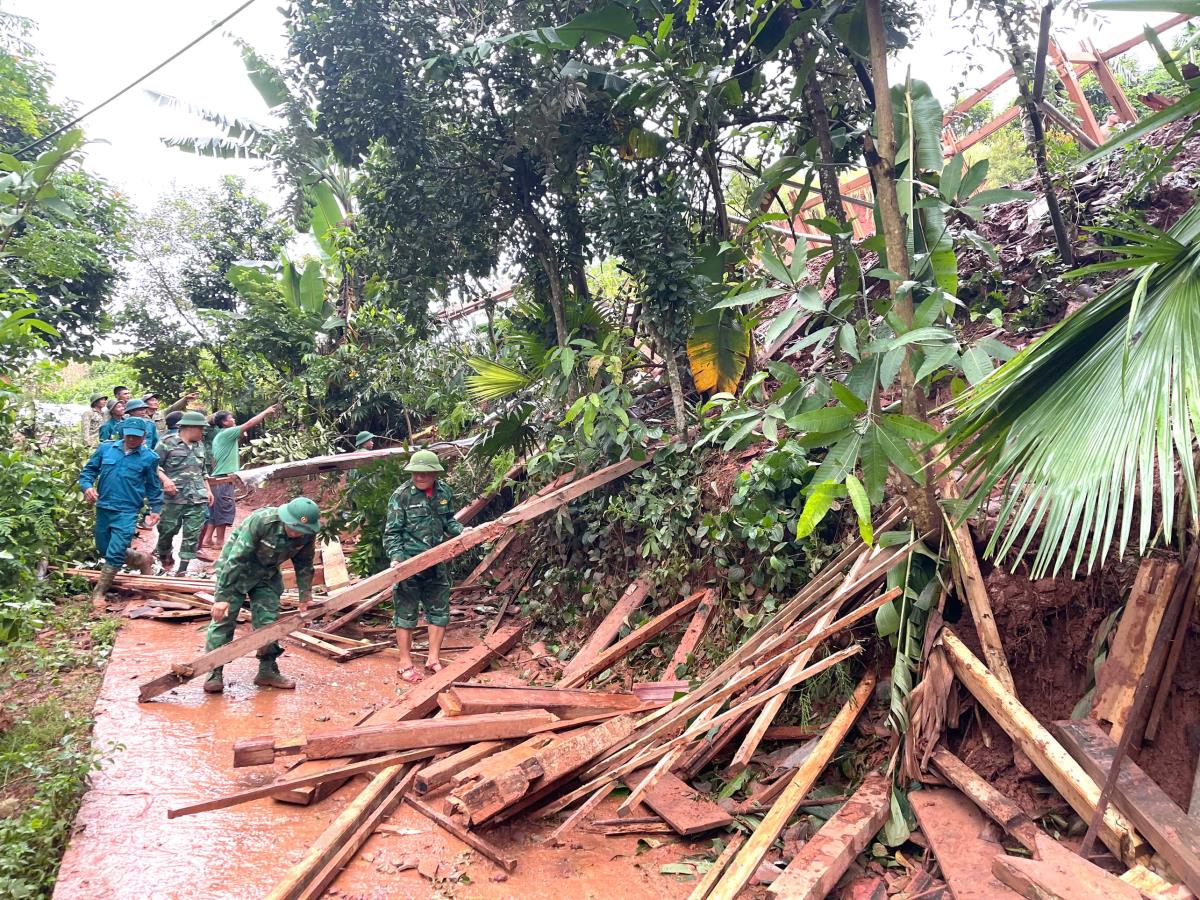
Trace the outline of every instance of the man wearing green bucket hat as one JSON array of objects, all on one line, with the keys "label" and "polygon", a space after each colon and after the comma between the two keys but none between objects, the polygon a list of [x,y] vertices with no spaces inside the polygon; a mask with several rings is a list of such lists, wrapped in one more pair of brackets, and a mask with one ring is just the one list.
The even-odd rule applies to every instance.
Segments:
[{"label": "man wearing green bucket hat", "polygon": [[181,414],[177,434],[169,434],[160,441],[156,449],[166,498],[158,529],[157,555],[164,570],[169,572],[173,565],[172,546],[176,534],[182,531],[178,570],[174,573],[181,576],[190,568],[191,561],[196,559],[200,535],[204,524],[207,507],[213,497],[205,479],[206,467],[206,452],[203,438],[207,420],[201,412],[189,411]]},{"label": "man wearing green bucket hat", "polygon": [[374,444],[375,436],[372,432],[364,430],[359,432],[355,438],[355,451],[369,451],[374,449]]},{"label": "man wearing green bucket hat", "polygon": [[[207,631],[205,651],[210,652],[233,640],[238,615],[245,601],[249,598],[252,626],[256,630],[277,621],[283,585],[280,564],[290,559],[294,565],[301,613],[306,610],[312,596],[315,538],[320,526],[320,512],[316,502],[306,497],[297,497],[285,505],[260,509],[250,514],[237,528],[225,546],[217,563],[213,618]],[[295,689],[295,681],[282,675],[275,661],[284,651],[276,641],[258,650],[259,668],[254,684],[281,689]],[[224,687],[222,667],[212,670],[204,686],[205,693],[220,693]]]},{"label": "man wearing green bucket hat", "polygon": [[[396,489],[389,501],[383,543],[393,568],[410,558],[439,544],[448,536],[455,536],[463,532],[463,526],[455,520],[452,491],[436,477],[445,470],[435,452],[428,450],[414,452],[404,470],[412,474],[412,480]],[[400,677],[410,684],[422,679],[411,659],[411,634],[417,623],[419,607],[424,607],[429,633],[428,668],[434,672],[441,671],[440,650],[445,630],[449,623],[450,580],[445,564],[440,564],[393,585],[393,620],[400,657]]]},{"label": "man wearing green bucket hat", "polygon": [[91,397],[89,408],[83,421],[84,435],[86,443],[91,446],[95,446],[99,441],[100,430],[108,419],[108,414],[106,409],[107,395],[97,394]]}]

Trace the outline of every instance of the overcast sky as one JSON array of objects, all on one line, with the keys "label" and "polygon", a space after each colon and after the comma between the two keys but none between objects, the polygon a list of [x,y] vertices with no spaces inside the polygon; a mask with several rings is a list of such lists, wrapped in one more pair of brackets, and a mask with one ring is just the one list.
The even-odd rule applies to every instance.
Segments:
[{"label": "overcast sky", "polygon": [[[233,0],[0,0],[6,10],[31,18],[38,24],[32,39],[55,72],[55,99],[74,101],[86,109],[157,64],[240,4]],[[204,125],[182,112],[159,107],[138,88],[86,120],[87,135],[98,142],[89,148],[87,168],[111,180],[144,209],[173,186],[211,185],[225,172],[244,175],[267,200],[273,195],[271,179],[248,162],[200,159],[163,146],[160,136],[209,134]],[[238,52],[224,31],[243,38],[267,55],[280,59],[288,50],[277,0],[258,0],[227,25],[148,80],[144,86],[201,106],[261,120],[266,115],[262,102],[245,77]],[[964,48],[972,43],[963,27],[952,25],[945,1],[928,6],[915,43],[896,63],[897,77],[909,66],[914,76],[929,81],[945,104],[951,100],[956,86],[975,87],[1004,68],[996,56],[973,53],[977,71],[963,80]],[[1068,51],[1078,47],[1078,34],[1089,34],[1102,49],[1139,32],[1144,16],[1118,12],[1075,27],[1063,21],[1054,33]],[[1158,13],[1152,22],[1168,18]]]}]

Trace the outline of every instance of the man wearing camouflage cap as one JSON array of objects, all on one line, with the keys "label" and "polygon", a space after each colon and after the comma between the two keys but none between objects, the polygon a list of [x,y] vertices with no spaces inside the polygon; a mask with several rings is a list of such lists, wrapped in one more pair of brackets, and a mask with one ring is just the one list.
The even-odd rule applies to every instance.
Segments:
[{"label": "man wearing camouflage cap", "polygon": [[358,433],[355,438],[355,451],[370,451],[374,449],[375,436],[371,431],[363,430]]},{"label": "man wearing camouflage cap", "polygon": [[[280,564],[290,559],[294,565],[301,612],[305,612],[311,599],[314,568],[315,536],[319,529],[319,507],[308,497],[298,497],[283,506],[263,508],[251,513],[238,527],[225,545],[217,564],[215,598],[204,651],[210,652],[230,642],[233,638],[238,615],[245,601],[249,598],[252,624],[255,631],[277,621],[283,585]],[[254,684],[281,689],[295,689],[295,681],[281,675],[276,660],[284,651],[276,641],[258,650],[259,668]],[[224,687],[222,667],[211,672],[204,686],[205,693],[221,693]]]},{"label": "man wearing camouflage cap", "polygon": [[206,451],[203,439],[207,421],[203,413],[191,411],[181,414],[178,433],[166,435],[156,447],[166,497],[158,530],[157,554],[164,571],[169,572],[174,563],[172,546],[176,534],[182,531],[177,575],[183,575],[196,557],[207,508],[213,496],[206,482]]},{"label": "man wearing camouflage cap", "polygon": [[151,511],[146,520],[152,527],[158,520],[164,494],[158,476],[158,457],[143,445],[151,423],[130,417],[120,423],[122,440],[102,443],[93,453],[79,476],[78,483],[87,501],[96,505],[95,544],[104,561],[100,578],[92,594],[93,607],[104,612],[106,595],[116,573],[126,562],[139,568],[143,574],[151,574],[152,562],[149,555],[129,549],[135,533],[137,515],[144,502],[148,502]]},{"label": "man wearing camouflage cap", "polygon": [[[463,531],[463,525],[454,519],[455,513],[451,489],[436,477],[445,470],[435,452],[422,449],[414,453],[404,470],[412,474],[411,481],[396,489],[389,501],[383,543],[393,569],[404,561],[439,544],[448,536],[456,536]],[[411,658],[411,634],[417,623],[419,607],[424,606],[429,634],[428,668],[434,672],[441,671],[440,650],[445,630],[449,623],[450,580],[445,564],[440,564],[393,585],[393,620],[400,657],[400,677],[410,684],[422,679]]]}]

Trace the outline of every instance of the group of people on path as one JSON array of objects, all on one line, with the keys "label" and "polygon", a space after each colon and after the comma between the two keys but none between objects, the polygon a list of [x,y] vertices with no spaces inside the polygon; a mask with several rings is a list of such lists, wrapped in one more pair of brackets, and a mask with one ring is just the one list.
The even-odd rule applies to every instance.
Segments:
[{"label": "group of people on path", "polygon": [[[92,596],[93,607],[102,612],[116,573],[127,564],[149,575],[154,565],[150,555],[131,549],[139,514],[148,506],[144,527],[158,527],[157,555],[165,572],[171,569],[173,539],[182,531],[178,575],[192,571],[200,544],[210,532],[220,552],[215,571],[214,603],[204,649],[208,653],[231,641],[242,606],[249,602],[252,628],[258,629],[277,621],[283,589],[281,565],[290,559],[294,568],[301,613],[307,610],[312,598],[316,536],[320,529],[320,509],[314,501],[302,495],[278,507],[266,507],[249,514],[225,542],[225,533],[236,517],[236,473],[240,469],[239,440],[244,433],[277,410],[273,405],[239,426],[225,410],[208,417],[185,408],[195,395],[188,395],[169,414],[179,416],[160,440],[152,415],[134,415],[129,408],[158,410],[143,399],[122,400],[117,388],[112,409],[124,406],[109,439],[102,438],[77,479],[85,498],[96,507],[95,546],[104,563]],[[433,450],[413,452],[405,468],[411,480],[399,486],[389,500],[383,543],[392,567],[462,532],[449,487],[437,477],[445,470]],[[393,625],[400,657],[400,678],[410,684],[421,681],[424,673],[412,660],[412,634],[423,606],[429,630],[428,670],[439,671],[442,640],[450,617],[450,582],[445,564],[439,564],[393,585]],[[277,662],[284,648],[274,641],[259,650],[255,685],[292,690],[296,682],[280,673]],[[216,668],[203,685],[207,694],[224,691],[223,669]],[[371,450],[374,436],[361,431],[355,441],[356,449]]]}]

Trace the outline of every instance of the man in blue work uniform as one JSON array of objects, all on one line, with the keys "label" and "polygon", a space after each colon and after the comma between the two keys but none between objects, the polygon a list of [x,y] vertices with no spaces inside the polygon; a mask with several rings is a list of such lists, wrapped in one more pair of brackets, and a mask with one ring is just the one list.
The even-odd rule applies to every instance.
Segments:
[{"label": "man in blue work uniform", "polygon": [[145,446],[150,450],[155,450],[159,437],[156,424],[152,421],[153,410],[147,405],[145,401],[138,398],[132,398],[125,405],[125,415],[142,419],[147,422],[149,429],[146,433]]},{"label": "man in blue work uniform", "polygon": [[138,567],[143,574],[152,573],[151,555],[128,549],[135,535],[137,515],[144,502],[148,502],[151,511],[146,522],[152,527],[157,523],[163,502],[163,492],[158,473],[158,457],[143,444],[153,423],[139,418],[127,418],[121,422],[121,440],[101,444],[92,455],[80,475],[78,482],[86,500],[96,505],[95,544],[104,561],[100,578],[92,594],[93,607],[102,612],[105,608],[105,597],[116,573],[126,562]]}]

